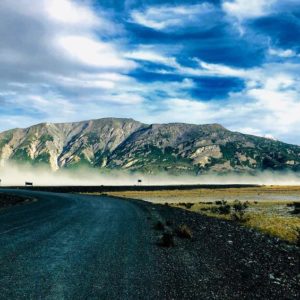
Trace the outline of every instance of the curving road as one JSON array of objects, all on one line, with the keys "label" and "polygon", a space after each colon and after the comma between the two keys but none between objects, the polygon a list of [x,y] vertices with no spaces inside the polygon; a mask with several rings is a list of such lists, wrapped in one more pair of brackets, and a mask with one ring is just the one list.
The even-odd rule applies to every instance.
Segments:
[{"label": "curving road", "polygon": [[[0,190],[4,192],[31,196],[39,200],[29,204],[16,206],[0,211],[0,299],[185,299],[281,299],[283,295],[289,299],[297,299],[296,266],[298,251],[288,249],[277,242],[229,223],[204,217],[179,210],[115,198],[16,190]],[[176,240],[176,247],[169,249],[156,246],[157,237],[160,233],[152,229],[153,223],[160,218],[170,219],[176,222],[190,222],[196,237],[191,241]],[[275,282],[268,273],[281,274],[280,283]]]},{"label": "curving road", "polygon": [[66,194],[58,194],[22,191],[10,191],[16,194],[33,196],[40,201],[31,204],[13,207],[0,213],[0,297],[4,299],[124,299],[148,298],[149,290],[155,291],[160,283],[161,278],[154,278],[157,276],[155,247],[151,235],[150,225],[147,219],[148,212],[130,202],[106,197],[100,197]]}]

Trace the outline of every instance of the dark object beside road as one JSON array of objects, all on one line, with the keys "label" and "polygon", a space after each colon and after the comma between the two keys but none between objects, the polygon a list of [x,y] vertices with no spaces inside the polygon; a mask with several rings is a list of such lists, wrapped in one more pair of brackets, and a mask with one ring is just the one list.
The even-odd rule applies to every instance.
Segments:
[{"label": "dark object beside road", "polygon": [[160,221],[158,221],[158,223],[157,221],[153,227],[155,230],[163,231],[165,229],[165,225]]},{"label": "dark object beside road", "polygon": [[294,210],[290,213],[294,214],[300,214],[300,202],[294,202],[293,205]]},{"label": "dark object beside road", "polygon": [[10,207],[12,206],[21,204],[26,203],[32,201],[32,198],[19,196],[18,195],[14,195],[4,194],[0,193],[0,209]]},{"label": "dark object beside road", "polygon": [[174,240],[174,236],[172,232],[164,232],[162,236],[161,236],[158,244],[160,245],[158,246],[167,247],[174,247],[175,245]]},{"label": "dark object beside road", "polygon": [[176,230],[176,233],[178,237],[182,238],[191,239],[193,235],[192,236],[192,232],[191,230],[187,225],[183,224],[184,225],[180,225]]}]

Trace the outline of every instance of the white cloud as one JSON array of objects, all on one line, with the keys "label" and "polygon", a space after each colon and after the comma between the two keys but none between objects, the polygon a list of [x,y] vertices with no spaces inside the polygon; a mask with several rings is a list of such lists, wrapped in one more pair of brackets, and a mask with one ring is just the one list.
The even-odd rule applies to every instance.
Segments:
[{"label": "white cloud", "polygon": [[148,46],[144,46],[140,45],[138,49],[134,50],[135,51],[127,52],[125,55],[126,58],[135,60],[140,61],[147,61],[149,62],[162,64],[168,66],[175,67],[175,68],[179,66],[176,61],[177,60],[173,57],[169,57],[164,54],[160,53],[157,51],[152,48],[154,47]]},{"label": "white cloud", "polygon": [[269,51],[268,51],[270,55],[286,58],[294,57],[296,56],[300,56],[296,54],[296,52],[290,49],[278,49],[270,48]]},{"label": "white cloud", "polygon": [[91,9],[90,10],[87,6],[81,5],[77,2],[73,1],[73,2],[66,0],[52,0],[48,1],[41,1],[43,4],[44,10],[49,18],[55,20],[60,23],[64,23],[72,25],[88,26],[89,27],[97,26],[101,24],[100,20]]},{"label": "white cloud", "polygon": [[67,56],[75,60],[75,62],[78,62],[88,66],[101,68],[106,69],[129,69],[134,67],[133,63],[126,60],[118,53],[115,47],[111,44],[102,42],[90,36],[63,35],[58,37],[55,41],[57,48],[62,50]]},{"label": "white cloud", "polygon": [[153,63],[156,63],[172,68],[172,70],[165,70],[162,68],[156,71],[157,73],[168,74],[168,73],[172,74],[179,74],[185,76],[189,76],[200,77],[204,76],[237,77],[245,77],[247,73],[247,70],[235,68],[220,64],[214,64],[208,63],[197,58],[190,59],[194,63],[194,67],[188,67],[181,64],[177,62],[176,58],[171,56],[167,56],[165,53],[159,52],[151,47],[147,46],[141,46],[136,50],[128,53],[124,56],[127,58],[139,61],[145,61]]},{"label": "white cloud", "polygon": [[[40,72],[59,75],[81,71],[89,68],[108,69],[115,69],[121,72],[127,71],[135,67],[132,62],[124,58],[122,48],[117,40],[113,38],[116,28],[110,20],[101,15],[95,13],[92,8],[83,2],[67,0],[41,0],[32,5],[30,0],[2,0],[0,4],[0,35],[2,42],[0,50],[0,61],[6,69],[11,70],[16,81],[23,79],[22,72],[27,73],[27,80]],[[11,80],[6,73],[0,71],[0,78]],[[102,40],[102,33],[106,40],[111,35],[110,41]],[[25,30],[20,30],[23,26]]]},{"label": "white cloud", "polygon": [[237,0],[229,1],[227,0],[223,2],[222,7],[225,12],[229,15],[237,18],[240,20],[255,18],[265,15],[269,14],[270,10],[272,6],[277,0]]},{"label": "white cloud", "polygon": [[[300,132],[296,129],[300,127],[300,83],[297,71],[298,66],[294,64],[274,63],[272,64],[266,64],[259,68],[254,68],[247,71],[240,71],[236,74],[240,74],[245,81],[246,85],[245,89],[239,92],[231,93],[227,99],[222,101],[218,100],[204,101],[200,99],[192,98],[189,93],[185,94],[180,90],[176,93],[167,92],[169,96],[159,102],[160,109],[154,117],[156,122],[164,121],[165,122],[185,122],[201,124],[206,123],[219,123],[232,130],[262,136],[271,136],[277,139],[293,143],[299,143],[300,139]],[[235,74],[231,69],[227,70],[226,66],[214,65],[205,67],[215,75]],[[156,85],[156,89],[163,88]]]},{"label": "white cloud", "polygon": [[206,2],[201,4],[189,5],[185,5],[173,6],[165,5],[148,7],[148,8],[142,11],[140,10],[136,10],[132,11],[131,16],[131,21],[140,25],[157,30],[161,30],[172,31],[179,27],[186,26],[202,26],[204,27],[211,26],[210,22],[206,22],[206,21],[210,14],[215,12],[215,8],[211,3]]},{"label": "white cloud", "polygon": [[220,64],[215,64],[207,63],[203,61],[197,59],[196,61],[198,62],[200,67],[201,67],[202,71],[205,75],[218,76],[238,77],[245,77],[247,72],[246,70],[242,69],[235,68]]},{"label": "white cloud", "polygon": [[[71,0],[41,0],[30,6],[31,0],[8,1],[4,0],[0,2],[0,34],[3,44],[0,51],[0,61],[11,66],[18,63],[19,68],[24,67],[24,71],[29,73],[33,68],[35,72],[40,70],[59,73],[71,71],[76,68],[88,67],[107,68],[118,68],[122,70],[129,70],[135,66],[131,62],[123,58],[122,53],[116,40],[112,40],[108,43],[103,41],[99,32],[103,33],[105,37],[115,31],[110,28],[111,21],[106,19],[102,16],[95,14],[91,7]],[[19,29],[25,24],[25,31]],[[13,24],[10,20],[14,20]],[[19,69],[18,72],[23,71]]]},{"label": "white cloud", "polygon": [[38,123],[41,119],[65,121],[71,119],[78,119],[84,105],[87,112],[97,115],[102,110],[103,104],[135,105],[141,102],[143,98],[130,92],[130,84],[134,86],[134,80],[125,74],[136,67],[136,63],[124,57],[123,41],[119,42],[115,35],[123,33],[103,12],[95,12],[89,1],[55,0],[39,0],[33,4],[31,0],[0,0],[0,37],[1,41],[0,52],[0,86],[1,92],[0,96],[1,112],[7,111],[7,119],[22,120],[14,116],[16,110],[28,115],[25,122],[36,119]]},{"label": "white cloud", "polygon": [[134,82],[132,78],[122,74],[110,72],[109,73],[105,73],[99,72],[101,73],[78,73],[76,77],[60,76],[52,76],[50,81],[56,82],[56,84],[64,87],[68,87],[73,89],[85,89],[83,88],[92,89],[103,89],[107,90],[112,89],[116,89],[118,86],[132,84]]}]

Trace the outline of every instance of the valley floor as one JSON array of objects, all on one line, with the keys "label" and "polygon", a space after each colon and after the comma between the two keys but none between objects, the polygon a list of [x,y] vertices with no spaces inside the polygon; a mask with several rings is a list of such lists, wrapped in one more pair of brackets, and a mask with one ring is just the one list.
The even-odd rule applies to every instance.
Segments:
[{"label": "valley floor", "polygon": [[[233,208],[236,202],[247,203],[243,213],[243,218],[240,223],[249,227],[255,228],[269,234],[293,243],[299,243],[300,227],[300,213],[299,209],[300,203],[300,186],[260,186],[262,187],[231,188],[209,189],[202,188],[186,190],[138,191],[108,192],[109,195],[143,200],[158,204],[165,204],[186,209],[195,212],[227,220],[232,220],[235,212]],[[224,214],[222,210],[225,205],[229,205],[231,210]]]}]

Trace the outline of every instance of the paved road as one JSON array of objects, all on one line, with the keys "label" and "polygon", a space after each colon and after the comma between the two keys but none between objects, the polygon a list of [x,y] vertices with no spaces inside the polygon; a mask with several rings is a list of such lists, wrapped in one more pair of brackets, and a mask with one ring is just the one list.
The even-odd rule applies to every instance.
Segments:
[{"label": "paved road", "polygon": [[66,194],[57,194],[38,192],[12,191],[19,194],[34,196],[39,201],[27,205],[17,206],[0,212],[0,298],[6,299],[133,299],[150,297],[149,292],[158,290],[162,279],[158,276],[159,268],[154,268],[158,262],[154,245],[147,211],[130,202],[106,197],[100,197]]},{"label": "paved road", "polygon": [[[204,217],[181,210],[107,197],[102,197],[16,190],[0,190],[6,192],[35,197],[39,201],[13,207],[0,211],[0,299],[183,299],[298,299],[297,273],[298,249],[289,248],[280,242],[231,223]],[[192,227],[194,238],[190,240],[176,239],[176,248],[161,248],[156,245],[159,232],[153,230],[153,223],[160,219],[173,221],[173,226],[184,223]]]}]

